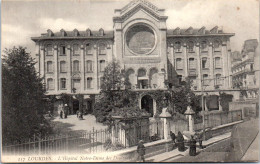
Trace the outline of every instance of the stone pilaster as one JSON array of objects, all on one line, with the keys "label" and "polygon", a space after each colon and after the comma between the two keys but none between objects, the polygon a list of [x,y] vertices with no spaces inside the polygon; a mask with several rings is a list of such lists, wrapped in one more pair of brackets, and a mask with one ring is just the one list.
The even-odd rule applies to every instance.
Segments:
[{"label": "stone pilaster", "polygon": [[214,83],[214,79],[213,81],[214,77],[214,64],[213,49],[213,43],[211,42],[209,46],[209,71],[210,73],[208,77],[210,80],[208,81],[209,87],[213,87],[215,85],[213,85]]},{"label": "stone pilaster", "polygon": [[53,69],[54,73],[54,82],[55,92],[57,93],[59,89],[59,70],[58,65],[59,67],[58,58],[58,49],[57,45],[54,45],[54,55],[53,53],[54,57],[54,71]]},{"label": "stone pilaster", "polygon": [[222,66],[224,80],[223,81],[223,88],[226,89],[228,88],[228,81],[229,81],[227,77],[229,73],[227,72],[229,72],[228,63],[228,59],[227,48],[225,43],[223,43],[222,46],[222,54],[221,52],[222,56],[222,58],[223,68]]},{"label": "stone pilaster", "polygon": [[184,60],[183,65],[184,63],[183,69],[184,67],[184,76],[185,76],[183,80],[187,77],[188,77],[188,66],[187,62],[188,58],[187,60],[188,56],[187,58],[187,45],[188,44],[184,43],[183,48],[183,52]]},{"label": "stone pilaster", "polygon": [[[40,69],[39,73],[40,71],[40,76],[42,79],[45,75],[45,50],[44,46],[40,46],[40,64],[39,71]],[[45,83],[45,78],[44,81]]]},{"label": "stone pilaster", "polygon": [[195,52],[196,54],[197,66],[196,70],[197,74],[197,80],[196,78],[197,83],[197,89],[200,90],[201,90],[201,76],[202,78],[201,73],[201,63],[200,52],[200,48],[198,43],[196,46]]},{"label": "stone pilaster", "polygon": [[72,91],[72,73],[71,75],[72,70],[71,57],[71,47],[69,44],[66,48],[66,53],[68,66],[67,70],[68,76],[67,83],[68,83],[67,85],[68,93],[71,93]]},{"label": "stone pilaster", "polygon": [[85,86],[85,60],[84,49],[84,45],[81,45],[80,50],[80,57],[81,63],[80,61],[81,65],[80,64],[81,68],[80,71],[81,81],[81,92],[84,92]]},{"label": "stone pilaster", "polygon": [[99,65],[98,54],[98,50],[97,45],[94,45],[93,50],[94,64],[93,62],[94,66],[94,77],[92,77],[93,83],[91,83],[95,86],[93,88],[96,90],[100,89],[99,88],[99,82],[98,84],[99,80],[98,78],[99,76]]}]

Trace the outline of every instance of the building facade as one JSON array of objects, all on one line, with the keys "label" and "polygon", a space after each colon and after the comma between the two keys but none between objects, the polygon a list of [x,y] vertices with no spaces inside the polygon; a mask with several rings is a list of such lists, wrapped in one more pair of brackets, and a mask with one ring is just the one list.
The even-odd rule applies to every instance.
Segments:
[{"label": "building facade", "polygon": [[167,29],[166,22],[168,17],[164,15],[165,10],[158,8],[149,2],[144,0],[134,0],[121,9],[115,9],[113,20],[113,31],[108,31],[101,29],[98,31],[92,31],[88,29],[85,31],[79,31],[75,29],[71,31],[60,30],[59,32],[53,32],[50,30],[38,37],[31,38],[36,44],[36,54],[38,62],[37,68],[46,85],[47,94],[58,96],[63,93],[72,94],[84,94],[84,108],[93,108],[95,96],[99,94],[104,69],[108,63],[114,60],[118,60],[125,71],[131,84],[132,90],[153,89],[165,89],[167,84],[172,86],[177,85],[188,77],[193,80],[193,89],[198,93],[202,90],[206,90],[214,92],[217,90],[228,90],[232,88],[231,69],[231,56],[230,37],[235,35],[232,33],[226,33],[221,29],[216,26],[212,29],[208,30],[204,27],[197,29],[190,27],[186,29],[174,28],[176,29]]},{"label": "building facade", "polygon": [[241,52],[241,58],[236,60],[232,62],[232,79],[233,87],[241,90],[242,91],[240,97],[242,99],[257,99],[258,101],[259,91],[259,48],[258,41],[255,39],[245,40],[243,48]]}]

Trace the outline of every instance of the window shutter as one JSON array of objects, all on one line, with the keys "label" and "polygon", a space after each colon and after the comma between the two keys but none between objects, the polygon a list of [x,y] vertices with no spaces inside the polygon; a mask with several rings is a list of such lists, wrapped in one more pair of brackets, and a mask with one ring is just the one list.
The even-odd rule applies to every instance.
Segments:
[{"label": "window shutter", "polygon": [[206,68],[207,68],[211,67],[209,65],[209,58],[207,58],[206,64]]}]

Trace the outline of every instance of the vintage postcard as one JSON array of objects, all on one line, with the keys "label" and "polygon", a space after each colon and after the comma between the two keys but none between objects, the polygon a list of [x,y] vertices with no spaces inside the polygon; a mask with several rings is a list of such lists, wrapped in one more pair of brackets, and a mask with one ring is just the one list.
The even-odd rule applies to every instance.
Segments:
[{"label": "vintage postcard", "polygon": [[1,150],[1,160],[6,163],[63,162],[225,162],[259,162],[259,0],[101,0],[3,0],[1,7],[1,61],[2,67]]}]

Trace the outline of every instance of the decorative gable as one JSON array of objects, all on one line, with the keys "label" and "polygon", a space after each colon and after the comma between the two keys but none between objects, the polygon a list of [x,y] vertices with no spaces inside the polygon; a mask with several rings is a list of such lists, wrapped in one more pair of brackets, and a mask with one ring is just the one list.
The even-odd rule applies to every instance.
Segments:
[{"label": "decorative gable", "polygon": [[184,32],[188,34],[193,34],[193,29],[194,28],[190,27]]},{"label": "decorative gable", "polygon": [[198,33],[203,35],[204,33],[205,35],[205,27],[204,26],[200,29],[199,29]]},{"label": "decorative gable", "polygon": [[218,26],[216,26],[210,30],[210,33],[214,34],[218,33]]},{"label": "decorative gable", "polygon": [[91,30],[88,28],[86,31],[86,35],[89,36],[91,36]]},{"label": "decorative gable", "polygon": [[74,28],[73,33],[76,38],[79,34],[79,31],[76,29],[75,30]]}]

